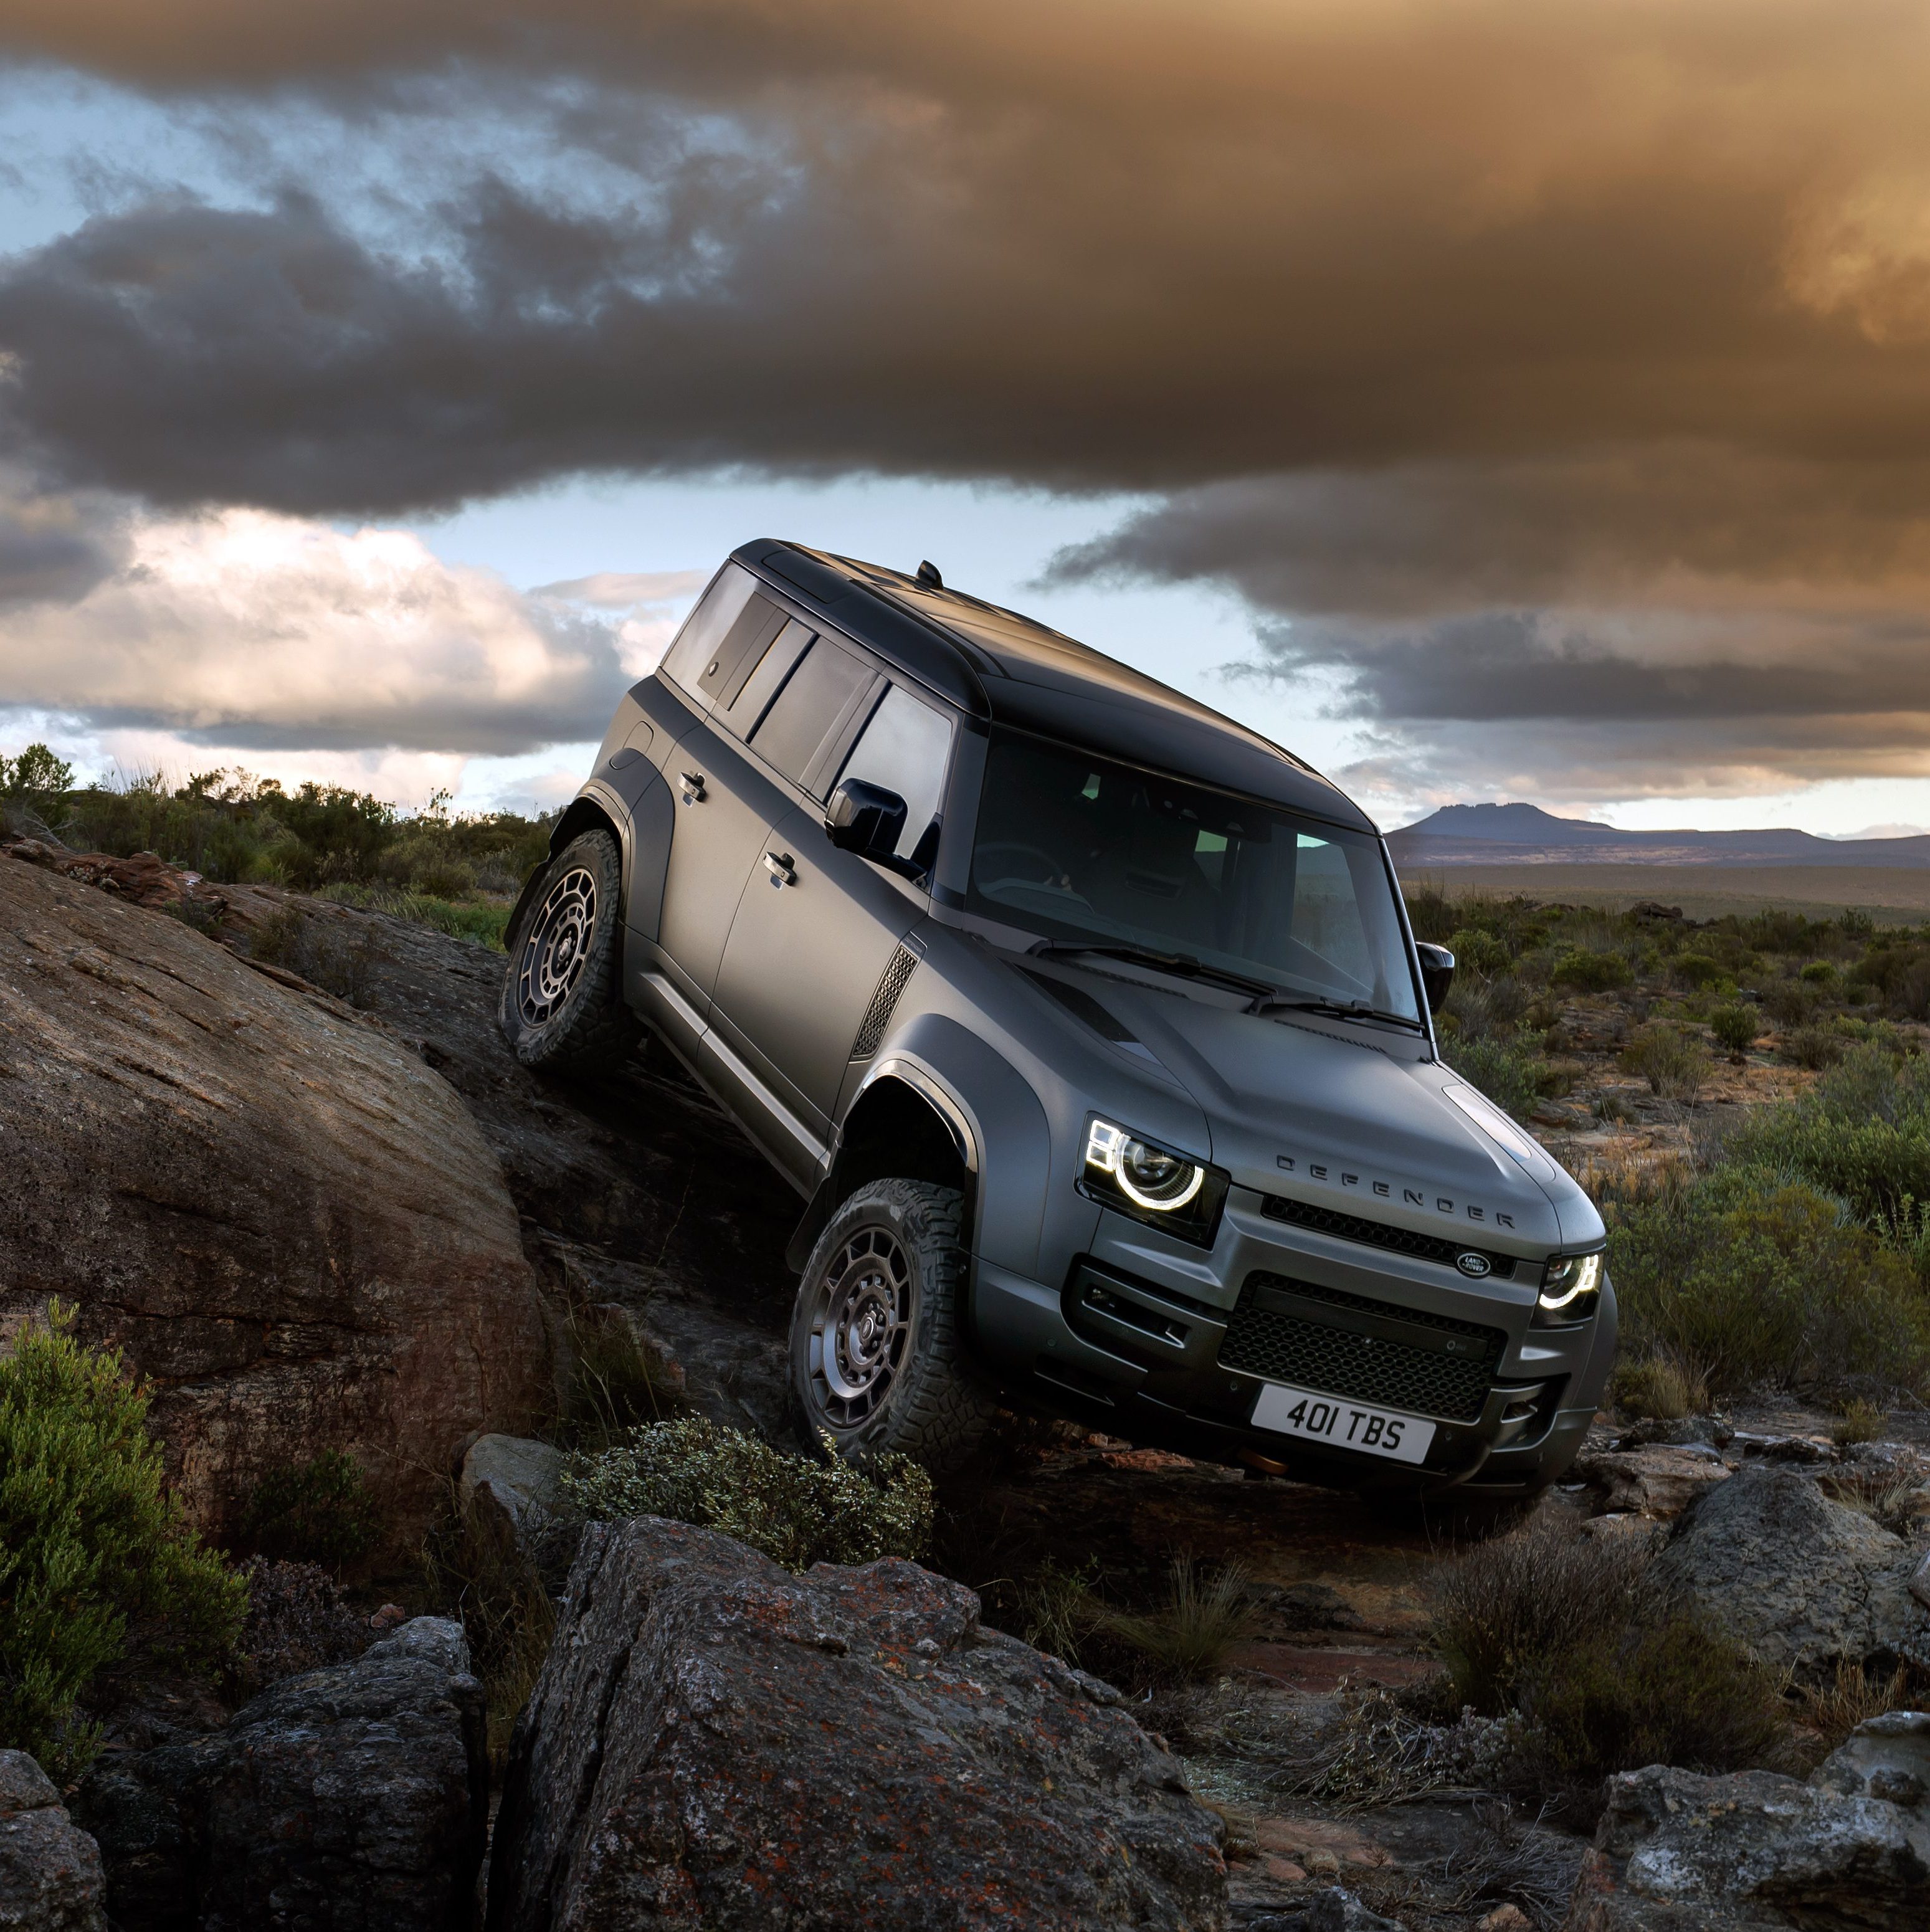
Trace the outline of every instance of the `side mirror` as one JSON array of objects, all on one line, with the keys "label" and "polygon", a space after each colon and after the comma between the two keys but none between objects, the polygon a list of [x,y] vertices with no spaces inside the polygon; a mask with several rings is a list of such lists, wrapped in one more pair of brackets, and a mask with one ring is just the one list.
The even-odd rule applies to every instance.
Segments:
[{"label": "side mirror", "polygon": [[904,831],[907,812],[906,801],[898,794],[865,781],[849,778],[838,784],[828,803],[825,820],[826,830],[834,846],[877,861],[890,859]]},{"label": "side mirror", "polygon": [[1453,980],[1456,964],[1455,955],[1447,948],[1435,943],[1416,942],[1424,988],[1431,1012],[1437,1012],[1446,1000]]}]

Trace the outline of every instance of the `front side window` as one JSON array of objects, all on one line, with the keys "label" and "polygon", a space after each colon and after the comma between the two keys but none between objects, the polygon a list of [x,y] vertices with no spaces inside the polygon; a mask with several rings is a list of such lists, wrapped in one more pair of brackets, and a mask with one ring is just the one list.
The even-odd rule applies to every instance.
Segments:
[{"label": "front side window", "polygon": [[1182,955],[1298,994],[1358,1003],[1419,1022],[1421,1012],[1389,876],[1377,839],[1214,789],[1146,772],[1076,748],[1010,732],[995,732],[988,751],[966,901],[980,914],[1056,939],[1124,943]]},{"label": "front side window", "polygon": [[938,818],[952,746],[952,724],[948,717],[895,684],[889,688],[862,734],[840,776],[877,784],[904,797],[908,808],[895,853],[928,870],[935,861]]}]

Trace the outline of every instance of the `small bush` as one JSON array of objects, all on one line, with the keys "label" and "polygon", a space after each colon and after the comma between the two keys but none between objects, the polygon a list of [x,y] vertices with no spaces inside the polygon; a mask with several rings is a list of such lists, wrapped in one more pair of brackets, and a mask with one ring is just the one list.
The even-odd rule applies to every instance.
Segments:
[{"label": "small bush", "polygon": [[1800,1722],[1812,1736],[1804,1758],[1815,1762],[1842,1746],[1860,1724],[1890,1711],[1913,1707],[1911,1678],[1907,1667],[1900,1666],[1887,1678],[1868,1672],[1861,1665],[1846,1659],[1839,1660],[1833,1677],[1821,1684],[1802,1687]]},{"label": "small bush", "polygon": [[1656,1021],[1641,1027],[1619,1057],[1623,1070],[1646,1079],[1652,1091],[1661,1098],[1692,1102],[1709,1072],[1710,1057],[1702,1042],[1680,1027]]},{"label": "small bush", "polygon": [[1443,1569],[1437,1576],[1431,1622],[1433,1642],[1453,1683],[1458,1702],[1485,1716],[1499,1717],[1512,1709],[1561,1660],[1591,1644],[1620,1637],[1640,1607],[1645,1558],[1625,1542],[1587,1539],[1543,1513],[1513,1533],[1476,1546]]},{"label": "small bush", "polygon": [[1839,1445],[1845,1446],[1880,1440],[1887,1419],[1884,1409],[1866,1398],[1857,1396],[1842,1404],[1831,1426],[1831,1438]]},{"label": "small bush", "polygon": [[1787,1728],[1779,1676],[1734,1642],[1710,1632],[1689,1618],[1656,1611],[1638,1616],[1618,1633],[1598,1632],[1565,1657],[1550,1659],[1525,1688],[1521,1708],[1530,1726],[1516,1752],[1516,1776],[1532,1790],[1569,1792],[1572,1807],[1613,1774],[1660,1762],[1710,1774],[1764,1766],[1779,1757]]},{"label": "small bush", "polygon": [[1736,1003],[1718,1006],[1710,1016],[1710,1028],[1718,1044],[1739,1060],[1754,1042],[1759,1030],[1759,1017],[1755,1010],[1747,1004]]},{"label": "small bush", "polygon": [[1910,1262],[1881,1238],[1856,1222],[1841,1201],[1773,1170],[1734,1167],[1646,1201],[1613,1206],[1608,1252],[1629,1345],[1635,1354],[1659,1353],[1680,1364],[1718,1398],[1766,1384],[1787,1390],[1834,1387],[1860,1377],[1916,1390],[1930,1371],[1930,1300]]},{"label": "small bush", "polygon": [[1455,1071],[1516,1120],[1527,1120],[1541,1098],[1544,1062],[1515,1036],[1491,1035],[1458,1040],[1453,1045],[1452,1064]]},{"label": "small bush", "polygon": [[1709,986],[1725,977],[1723,969],[1716,960],[1706,954],[1696,952],[1686,952],[1677,955],[1673,962],[1673,972],[1685,985],[1698,988]]},{"label": "small bush", "polygon": [[646,1514],[672,1518],[735,1537],[789,1569],[802,1570],[820,1561],[856,1564],[890,1555],[918,1559],[929,1546],[935,1498],[929,1474],[908,1457],[886,1452],[863,1468],[787,1456],[761,1442],[698,1416],[638,1428],[600,1454],[573,1455],[561,1486],[569,1503],[589,1519],[619,1520]]},{"label": "small bush", "polygon": [[1839,977],[1835,965],[1829,961],[1819,959],[1810,962],[1801,968],[1797,976],[1803,982],[1825,988],[1834,986]]},{"label": "small bush", "polygon": [[217,1553],[202,1549],[163,1481],[161,1453],[147,1432],[148,1398],[124,1374],[118,1354],[80,1346],[70,1334],[73,1313],[55,1305],[45,1325],[29,1322],[0,1366],[0,1745],[28,1751],[60,1778],[79,1768],[92,1752],[93,1734],[73,1718],[74,1706],[98,1672],[132,1653],[171,1657],[185,1664],[208,1664],[227,1653],[247,1607],[246,1586]]},{"label": "small bush", "polygon": [[1779,1750],[1785,1729],[1778,1678],[1735,1644],[1665,1609],[1648,1586],[1647,1550],[1625,1541],[1583,1537],[1575,1526],[1544,1514],[1514,1534],[1476,1547],[1445,1570],[1438,1581],[1432,1619],[1434,1640],[1461,1700],[1482,1717],[1520,1718],[1508,1754],[1513,1783],[1575,1806],[1609,1774],[1659,1762],[1714,1772],[1762,1765]]},{"label": "small bush", "polygon": [[334,1566],[355,1562],[369,1553],[379,1535],[380,1520],[359,1462],[344,1452],[324,1450],[307,1463],[275,1469],[255,1487],[244,1516],[243,1536],[254,1552],[272,1558],[303,1560]]},{"label": "small bush", "polygon": [[1489,977],[1507,972],[1514,957],[1510,948],[1494,934],[1478,928],[1463,927],[1455,931],[1446,943],[1454,954],[1459,968]]},{"label": "small bush", "polygon": [[1696,1375],[1666,1355],[1654,1354],[1617,1363],[1611,1391],[1616,1406],[1632,1417],[1674,1421],[1705,1412],[1710,1404],[1707,1390]]},{"label": "small bush", "polygon": [[1815,986],[1794,980],[1778,980],[1770,982],[1762,988],[1761,1009],[1765,1016],[1775,1024],[1786,1029],[1794,1029],[1808,1024],[1821,1004],[1821,997]]},{"label": "small bush", "polygon": [[571,1312],[568,1324],[571,1368],[563,1418],[565,1438],[575,1447],[594,1450],[608,1448],[628,1432],[680,1413],[685,1405],[676,1391],[661,1382],[655,1365],[640,1339],[627,1310],[617,1305],[607,1304]]},{"label": "small bush", "polygon": [[253,958],[286,969],[352,1006],[367,1004],[374,968],[381,956],[373,928],[352,935],[329,930],[326,924],[293,906],[285,906],[264,919],[250,935],[250,952]]},{"label": "small bush", "polygon": [[1587,951],[1578,947],[1564,951],[1554,962],[1549,972],[1549,983],[1556,987],[1565,986],[1580,992],[1602,992],[1626,987],[1632,983],[1633,974],[1627,958],[1618,953]]},{"label": "small bush", "polygon": [[1810,1070],[1821,1070],[1840,1064],[1847,1056],[1851,1042],[1839,1030],[1824,1024],[1803,1024],[1794,1027],[1786,1036],[1782,1053],[1794,1065]]},{"label": "small bush", "polygon": [[339,1586],[327,1570],[312,1562],[270,1562],[256,1557],[243,1566],[241,1573],[248,1589],[248,1611],[235,1647],[235,1676],[244,1696],[287,1677],[349,1660],[360,1654],[374,1639],[367,1620],[346,1603]]}]

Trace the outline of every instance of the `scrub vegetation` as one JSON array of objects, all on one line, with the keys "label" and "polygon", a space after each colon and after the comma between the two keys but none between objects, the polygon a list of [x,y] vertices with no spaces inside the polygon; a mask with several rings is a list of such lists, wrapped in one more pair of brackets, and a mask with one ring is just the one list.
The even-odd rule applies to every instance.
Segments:
[{"label": "scrub vegetation", "polygon": [[[124,856],[147,851],[214,881],[282,886],[412,920],[498,948],[514,901],[529,872],[547,856],[553,816],[503,812],[467,816],[450,814],[444,794],[414,814],[350,788],[306,782],[292,790],[241,771],[214,770],[174,784],[157,772],[135,774],[76,789],[71,771],[43,746],[31,746],[14,760],[0,759],[0,792],[13,828],[31,832],[37,824],[74,848]],[[340,992],[328,972],[303,975]],[[298,950],[298,935],[283,942]]]},{"label": "scrub vegetation", "polygon": [[1457,980],[1440,1022],[1444,1051],[1457,1070],[1543,1136],[1594,1195],[1610,1229],[1609,1262],[1624,1324],[1617,1400],[1630,1410],[1669,1418],[1761,1391],[1848,1406],[1930,1391],[1930,928],[1881,931],[1857,913],[1821,921],[1781,911],[1696,923],[1653,904],[1622,914],[1515,898],[1454,900],[1424,890],[1410,899],[1416,932],[1456,951]]},{"label": "scrub vegetation", "polygon": [[720,1532],[744,1542],[787,1568],[802,1570],[819,1562],[860,1564],[888,1556],[919,1559],[929,1547],[935,1504],[931,1477],[908,1457],[883,1451],[861,1469],[829,1457],[820,1462],[784,1454],[760,1441],[701,1417],[688,1416],[631,1430],[601,1451],[576,1453],[562,1478],[562,1492],[571,1507],[586,1519],[617,1520],[644,1514],[664,1516]]},{"label": "scrub vegetation", "polygon": [[101,1674],[124,1662],[144,1660],[210,1669],[231,1652],[247,1605],[247,1586],[219,1554],[202,1548],[163,1482],[161,1450],[148,1432],[148,1398],[124,1372],[118,1354],[82,1346],[71,1334],[71,1312],[55,1306],[45,1322],[29,1323],[0,1363],[0,1747],[28,1751],[58,1776],[76,1775],[94,1754],[98,1731],[76,1708]]}]

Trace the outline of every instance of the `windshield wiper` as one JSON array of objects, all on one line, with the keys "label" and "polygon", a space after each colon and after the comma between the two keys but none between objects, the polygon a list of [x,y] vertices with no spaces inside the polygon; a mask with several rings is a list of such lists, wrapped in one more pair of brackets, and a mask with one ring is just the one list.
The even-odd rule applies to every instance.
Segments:
[{"label": "windshield wiper", "polygon": [[1245,1010],[1258,1016],[1281,1010],[1305,1011],[1354,1019],[1370,1018],[1397,1024],[1416,1030],[1422,1030],[1421,1022],[1407,1016],[1380,1010],[1366,1001],[1290,994],[1275,989],[1256,998]]},{"label": "windshield wiper", "polygon": [[1026,950],[1033,956],[1095,955],[1112,957],[1182,976],[1218,984],[1232,990],[1253,995],[1256,1002],[1279,996],[1280,989],[1272,984],[1207,964],[1189,955],[1164,952],[1125,941],[1040,940]]}]

